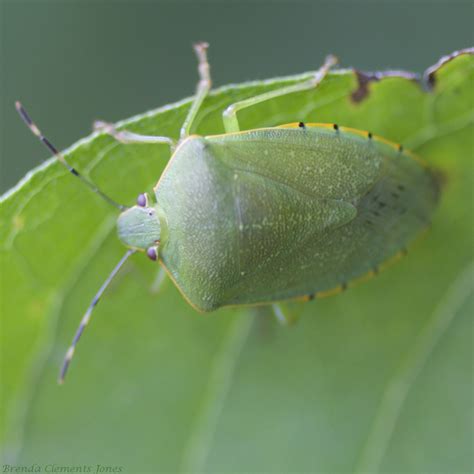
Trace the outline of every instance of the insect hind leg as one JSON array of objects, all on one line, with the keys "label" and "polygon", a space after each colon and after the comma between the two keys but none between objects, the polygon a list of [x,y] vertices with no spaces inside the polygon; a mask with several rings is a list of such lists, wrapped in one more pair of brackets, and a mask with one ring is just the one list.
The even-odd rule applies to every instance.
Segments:
[{"label": "insect hind leg", "polygon": [[265,101],[286,95],[315,88],[320,84],[331,68],[338,62],[336,57],[332,55],[329,55],[319,70],[314,73],[312,77],[302,82],[282,87],[282,88],[271,91],[234,103],[227,107],[223,113],[223,121],[226,133],[234,133],[240,131],[240,126],[237,117],[237,113],[238,111]]}]

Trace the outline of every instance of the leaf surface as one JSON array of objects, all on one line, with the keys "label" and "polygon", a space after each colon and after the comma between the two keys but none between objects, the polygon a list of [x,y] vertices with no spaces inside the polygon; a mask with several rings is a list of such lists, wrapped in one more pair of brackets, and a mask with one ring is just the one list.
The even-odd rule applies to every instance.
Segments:
[{"label": "leaf surface", "polygon": [[[106,293],[79,347],[65,386],[56,385],[57,370],[80,318],[93,295],[124,251],[114,232],[116,213],[52,159],[33,171],[0,201],[2,292],[2,444],[6,460],[26,465],[37,464],[122,466],[123,472],[466,472],[472,469],[473,414],[472,291],[473,188],[474,54],[466,49],[440,61],[420,81],[409,74],[364,74],[351,70],[333,71],[318,89],[273,100],[241,112],[239,118],[244,130],[296,121],[336,123],[372,132],[410,148],[439,170],[444,180],[443,196],[430,232],[405,258],[380,276],[341,295],[305,304],[299,323],[289,328],[277,326],[267,309],[227,309],[200,316],[188,306],[170,281],[165,279],[156,295],[150,291],[158,269],[142,256],[135,254]],[[65,151],[68,160],[117,201],[130,204],[140,192],[152,189],[170,156],[166,145],[122,145],[105,136],[93,134]],[[199,115],[197,133],[223,133],[221,113],[231,103],[306,77],[306,75],[224,87],[213,92]],[[123,126],[136,132],[176,137],[190,103],[186,100],[123,122]]]}]

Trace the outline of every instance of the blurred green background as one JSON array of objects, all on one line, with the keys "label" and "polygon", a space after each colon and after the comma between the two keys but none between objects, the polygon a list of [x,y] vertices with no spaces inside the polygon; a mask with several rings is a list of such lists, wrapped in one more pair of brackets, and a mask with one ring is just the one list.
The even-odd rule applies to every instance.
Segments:
[{"label": "blurred green background", "polygon": [[195,61],[190,44],[198,40],[207,40],[211,43],[210,58],[215,86],[317,69],[328,52],[338,55],[343,66],[353,66],[366,70],[399,68],[421,72],[442,55],[473,44],[472,22],[473,2],[437,2],[415,1],[389,2],[321,2],[309,1],[275,2],[266,1],[252,2],[115,2],[3,1],[1,5],[2,55],[2,163],[0,193],[11,187],[30,169],[49,156],[19,120],[13,106],[15,100],[21,99],[43,130],[59,148],[64,148],[90,132],[92,121],[97,118],[116,121],[193,94],[196,81]]}]

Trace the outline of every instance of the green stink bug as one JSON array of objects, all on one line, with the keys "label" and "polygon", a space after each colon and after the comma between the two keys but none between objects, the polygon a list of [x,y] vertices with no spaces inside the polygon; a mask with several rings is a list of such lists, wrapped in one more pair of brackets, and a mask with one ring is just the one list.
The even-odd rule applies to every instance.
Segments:
[{"label": "green stink bug", "polygon": [[377,272],[383,263],[401,253],[420,231],[428,225],[438,200],[439,186],[434,174],[415,156],[401,147],[369,133],[332,124],[305,124],[300,122],[277,127],[240,131],[237,115],[239,110],[276,97],[316,87],[336,62],[331,55],[311,79],[257,96],[229,106],[223,115],[226,134],[201,136],[191,134],[192,124],[211,86],[205,43],[195,45],[199,63],[200,79],[194,100],[182,127],[179,142],[167,137],[138,135],[124,130],[118,131],[110,124],[99,122],[96,127],[123,143],[152,143],[169,145],[173,153],[167,166],[155,187],[153,201],[145,194],[140,194],[136,205],[129,207],[118,205],[71,167],[57,149],[44,137],[19,102],[16,108],[31,130],[71,172],[121,211],[117,221],[118,237],[129,248],[95,296],[79,326],[60,372],[62,383],[78,342],[100,297],[128,257],[137,251],[144,251],[151,260],[159,260],[187,301],[198,311],[212,311],[227,305],[273,304],[288,299],[311,299],[341,291],[358,279]]}]

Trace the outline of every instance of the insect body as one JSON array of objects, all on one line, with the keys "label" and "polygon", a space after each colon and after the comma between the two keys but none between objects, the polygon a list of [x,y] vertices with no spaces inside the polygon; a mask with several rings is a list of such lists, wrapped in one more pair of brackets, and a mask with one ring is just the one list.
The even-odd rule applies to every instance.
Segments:
[{"label": "insect body", "polygon": [[160,258],[177,285],[191,304],[201,311],[210,311],[222,306],[270,302],[309,295],[333,289],[373,269],[405,247],[419,231],[425,227],[436,203],[437,189],[429,172],[411,157],[384,143],[371,141],[365,136],[343,129],[308,125],[304,128],[274,128],[217,136],[187,138],[177,149],[169,165],[155,188],[156,216],[160,218]]},{"label": "insect body", "polygon": [[[140,195],[136,205],[130,208],[116,205],[123,211],[118,218],[118,236],[129,249],[97,294],[83,319],[65,359],[59,379],[63,379],[77,343],[96,303],[112,278],[129,255],[136,251],[145,251],[152,260],[159,259],[188,302],[199,311],[211,311],[223,306],[274,302],[294,298],[312,299],[316,295],[343,289],[354,279],[369,272],[376,272],[380,264],[402,250],[429,222],[438,200],[438,184],[430,170],[411,154],[400,147],[368,133],[331,124],[293,124],[240,132],[236,114],[238,110],[278,96],[317,86],[335,61],[331,56],[319,71],[308,81],[264,94],[230,106],[224,113],[225,134],[209,136],[189,135],[192,123],[210,87],[209,68],[206,57],[206,44],[196,45],[201,80],[193,103],[181,131],[181,139],[177,144],[167,137],[142,136],[126,131],[118,131],[110,124],[98,123],[97,127],[125,143],[162,143],[170,145],[174,152],[154,191],[155,199],[152,203],[146,194]],[[19,104],[18,110],[30,127],[74,174],[79,175],[40,133]],[[81,177],[91,188],[95,186]]]}]

